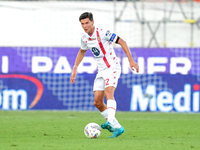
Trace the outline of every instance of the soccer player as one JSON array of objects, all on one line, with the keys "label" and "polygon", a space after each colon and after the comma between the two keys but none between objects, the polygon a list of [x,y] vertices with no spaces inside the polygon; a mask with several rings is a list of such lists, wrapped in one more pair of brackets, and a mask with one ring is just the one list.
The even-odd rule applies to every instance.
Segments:
[{"label": "soccer player", "polygon": [[[116,109],[116,102],[114,96],[114,92],[117,86],[118,80],[120,76],[121,72],[121,67],[118,59],[113,48],[112,42],[120,44],[123,50],[126,54],[128,58],[130,64],[130,68],[134,71],[139,72],[139,67],[137,63],[133,59],[130,51],[125,41],[113,32],[112,34],[109,30],[105,31],[99,28],[94,26],[93,13],[86,12],[80,15],[79,20],[85,32],[82,36],[81,41],[81,46],[80,50],[77,55],[71,76],[70,80],[72,85],[74,83],[76,78],[77,72],[77,68],[84,56],[86,51],[90,49],[94,55],[96,62],[97,62],[98,72],[94,81],[93,92],[94,90],[94,104],[98,109],[102,115],[107,121],[100,126],[104,129],[108,129],[113,134],[109,138],[117,137],[123,133],[124,133],[124,128],[120,125],[118,121],[115,117]],[[104,102],[104,95],[107,101],[107,106]]]}]

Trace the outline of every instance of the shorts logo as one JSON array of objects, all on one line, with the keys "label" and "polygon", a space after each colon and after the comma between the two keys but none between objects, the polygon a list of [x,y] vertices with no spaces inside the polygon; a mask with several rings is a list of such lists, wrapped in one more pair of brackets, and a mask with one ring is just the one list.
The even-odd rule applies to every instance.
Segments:
[{"label": "shorts logo", "polygon": [[100,52],[97,48],[93,47],[91,48],[93,49],[91,49],[93,53],[95,56],[99,56],[100,54]]},{"label": "shorts logo", "polygon": [[110,39],[110,41],[114,42],[112,41],[115,39],[116,35],[116,34],[113,33]]}]

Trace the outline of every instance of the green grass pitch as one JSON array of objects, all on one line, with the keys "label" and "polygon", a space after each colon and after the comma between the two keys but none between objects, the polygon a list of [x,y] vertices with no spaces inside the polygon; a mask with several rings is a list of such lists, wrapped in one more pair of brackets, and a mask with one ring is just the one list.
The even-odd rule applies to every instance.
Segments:
[{"label": "green grass pitch", "polygon": [[91,122],[99,123],[99,125],[105,121],[99,112],[54,111],[0,111],[0,149],[3,150],[95,150],[161,150],[187,150],[200,149],[200,114],[174,113],[152,113],[130,112],[117,112],[116,117],[125,129],[125,133],[116,138],[110,139],[107,137],[112,135],[106,130],[102,130],[100,137],[96,139],[89,139],[84,136],[84,129],[85,125]]}]

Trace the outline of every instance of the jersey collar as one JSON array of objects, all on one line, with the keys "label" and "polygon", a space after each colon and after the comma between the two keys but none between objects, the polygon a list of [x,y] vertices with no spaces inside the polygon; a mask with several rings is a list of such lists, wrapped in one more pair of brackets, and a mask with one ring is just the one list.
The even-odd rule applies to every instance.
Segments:
[{"label": "jersey collar", "polygon": [[90,35],[88,34],[89,37],[92,37],[96,31],[96,27],[94,25],[94,30],[92,34]]}]

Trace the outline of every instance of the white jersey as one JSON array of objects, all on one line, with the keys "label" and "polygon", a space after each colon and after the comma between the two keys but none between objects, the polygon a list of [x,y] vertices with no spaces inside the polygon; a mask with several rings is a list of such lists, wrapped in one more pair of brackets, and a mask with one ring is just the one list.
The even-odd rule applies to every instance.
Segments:
[{"label": "white jersey", "polygon": [[92,52],[95,58],[97,63],[98,71],[102,71],[103,70],[111,67],[112,66],[116,68],[121,69],[119,61],[117,57],[113,48],[112,42],[116,42],[118,38],[118,37],[115,33],[111,33],[108,29],[105,33],[102,29],[95,28],[95,29],[92,35],[91,36],[86,33],[83,34],[81,40],[81,49],[84,50],[90,49]]}]

